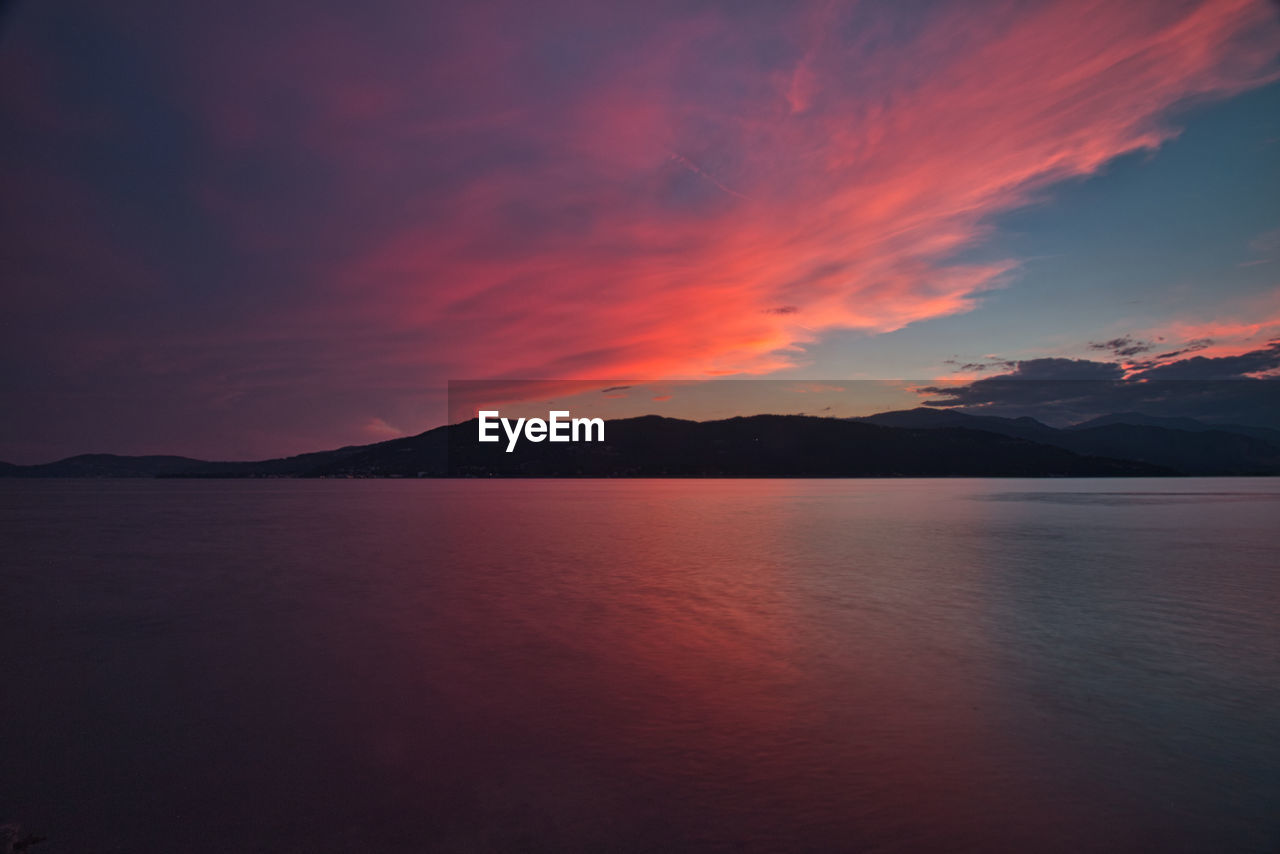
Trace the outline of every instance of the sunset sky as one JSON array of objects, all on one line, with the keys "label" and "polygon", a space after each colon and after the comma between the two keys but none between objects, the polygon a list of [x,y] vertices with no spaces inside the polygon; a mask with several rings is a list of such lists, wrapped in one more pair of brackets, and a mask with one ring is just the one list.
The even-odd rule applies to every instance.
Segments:
[{"label": "sunset sky", "polygon": [[[1280,6],[1267,0],[822,3],[725,2],[260,2],[243,7],[173,0],[18,2],[0,16],[0,360],[0,461],[43,462],[78,452],[177,453],[206,458],[260,458],[409,435],[444,422],[446,382],[478,379],[685,380],[709,378],[970,380],[997,375],[1215,379],[1268,376],[1280,367],[1280,195]],[[645,396],[645,410],[680,415],[679,391]]]}]

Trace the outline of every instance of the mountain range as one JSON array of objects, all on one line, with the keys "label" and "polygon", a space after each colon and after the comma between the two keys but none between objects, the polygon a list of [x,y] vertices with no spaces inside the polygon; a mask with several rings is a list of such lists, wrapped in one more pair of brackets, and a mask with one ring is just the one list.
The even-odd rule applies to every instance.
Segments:
[{"label": "mountain range", "polygon": [[760,415],[702,422],[651,416],[608,421],[605,442],[556,444],[523,442],[507,454],[504,443],[478,444],[475,420],[437,428],[407,438],[255,462],[213,462],[177,456],[81,455],[42,465],[0,464],[0,477],[587,477],[815,477],[1280,475],[1280,430],[1251,426],[1218,426],[1183,418],[1161,418],[1131,412],[1109,415],[1065,428],[1055,428],[1029,417],[1013,418],[974,415],[952,410],[919,408],[848,419],[790,415]]}]

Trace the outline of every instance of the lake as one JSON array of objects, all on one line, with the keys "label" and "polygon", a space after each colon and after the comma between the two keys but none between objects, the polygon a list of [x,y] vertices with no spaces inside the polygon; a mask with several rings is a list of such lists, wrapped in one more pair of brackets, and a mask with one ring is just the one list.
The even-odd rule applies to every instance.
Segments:
[{"label": "lake", "polygon": [[0,819],[47,838],[38,854],[127,852],[852,851],[881,852],[1278,852],[1280,837],[1280,479],[1063,480],[0,481]]}]

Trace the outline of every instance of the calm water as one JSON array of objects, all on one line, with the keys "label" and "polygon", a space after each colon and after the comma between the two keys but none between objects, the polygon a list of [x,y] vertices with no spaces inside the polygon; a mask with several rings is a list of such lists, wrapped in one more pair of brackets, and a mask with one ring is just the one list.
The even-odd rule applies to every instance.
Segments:
[{"label": "calm water", "polygon": [[0,818],[49,837],[41,852],[390,852],[461,851],[1278,852],[1280,833],[1280,480],[1180,480],[68,482],[0,482]]}]

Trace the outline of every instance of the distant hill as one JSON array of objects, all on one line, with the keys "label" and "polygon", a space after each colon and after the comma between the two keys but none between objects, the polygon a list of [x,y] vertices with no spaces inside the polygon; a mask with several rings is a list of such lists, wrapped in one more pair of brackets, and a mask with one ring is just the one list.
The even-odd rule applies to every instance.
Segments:
[{"label": "distant hill", "polygon": [[0,466],[0,476],[39,477],[111,477],[115,478],[144,477],[154,477],[182,473],[207,464],[200,460],[178,456],[123,456],[108,454],[82,454],[51,463],[27,466]]},{"label": "distant hill", "polygon": [[1003,418],[923,408],[883,413],[855,420],[876,424],[931,429],[942,426],[971,428],[1022,438],[1084,454],[1136,461],[1170,468],[1187,475],[1245,475],[1280,474],[1280,432],[1259,428],[1218,427],[1189,419],[1167,419],[1130,413],[1107,416],[1058,430],[1031,418]]},{"label": "distant hill", "polygon": [[924,408],[853,419],[764,415],[698,422],[652,416],[606,422],[606,443],[519,443],[513,453],[505,452],[505,443],[477,443],[475,420],[395,440],[256,462],[209,462],[181,457],[137,457],[86,455],[37,466],[0,466],[0,476],[17,477],[670,477],[1000,477],[1280,474],[1280,443],[1203,424],[1196,430],[1101,420],[1065,429],[1053,428],[1031,418],[1003,418]]},{"label": "distant hill", "polygon": [[915,409],[891,411],[865,417],[849,419],[882,426],[915,429],[934,429],[946,427],[982,430],[1034,441],[1043,441],[1056,435],[1059,431],[1031,417],[1008,418],[995,416],[979,416],[948,409],[921,407]]},{"label": "distant hill", "polygon": [[1257,426],[1228,424],[1224,425],[1213,424],[1190,418],[1151,416],[1135,412],[1126,412],[1102,416],[1076,424],[1066,429],[1077,430],[1116,424],[1140,426],[1160,427],[1194,432],[1219,431],[1249,436],[1280,445],[1280,430]]},{"label": "distant hill", "polygon": [[306,454],[285,458],[254,462],[211,462],[179,456],[129,456],[106,454],[79,455],[50,463],[25,466],[0,463],[0,477],[55,478],[141,478],[187,476],[208,477],[245,477],[306,476],[319,466],[336,461],[364,447],[349,447],[330,451]]}]

